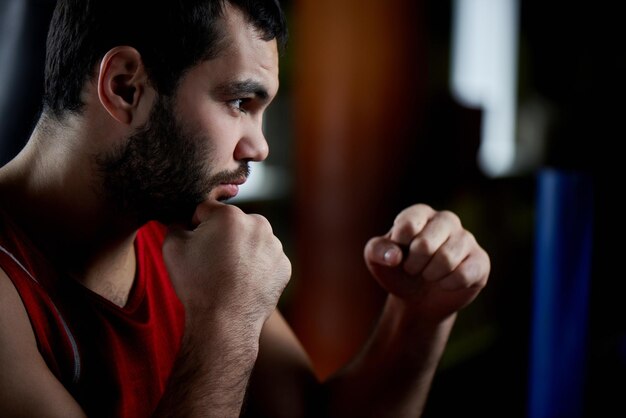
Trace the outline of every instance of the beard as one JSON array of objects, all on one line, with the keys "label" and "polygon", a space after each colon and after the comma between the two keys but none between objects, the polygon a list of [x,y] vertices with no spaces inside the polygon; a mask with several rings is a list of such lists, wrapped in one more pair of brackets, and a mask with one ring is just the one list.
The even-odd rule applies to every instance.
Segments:
[{"label": "beard", "polygon": [[166,224],[174,222],[189,223],[198,204],[206,199],[213,188],[222,183],[228,183],[249,175],[248,161],[243,161],[238,169],[231,171],[223,171],[210,176],[210,165],[213,143],[211,139],[189,131],[177,120],[171,100],[167,97],[159,97],[152,110],[148,122],[133,134],[119,147],[111,152],[95,156],[101,176],[105,198],[121,213],[132,216],[139,225],[151,220],[156,220]]}]

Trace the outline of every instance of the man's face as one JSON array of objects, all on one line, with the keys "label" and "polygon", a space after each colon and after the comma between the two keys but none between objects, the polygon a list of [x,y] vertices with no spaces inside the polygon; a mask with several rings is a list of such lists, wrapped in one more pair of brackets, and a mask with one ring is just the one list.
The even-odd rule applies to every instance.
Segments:
[{"label": "man's face", "polygon": [[227,45],[218,57],[195,66],[185,74],[173,98],[161,97],[156,101],[148,122],[126,140],[121,148],[110,154],[98,157],[104,180],[105,189],[109,199],[119,205],[124,212],[134,213],[140,222],[156,219],[166,223],[175,221],[189,222],[197,205],[206,199],[223,200],[237,195],[239,184],[244,182],[249,172],[248,161],[262,161],[267,157],[268,149],[262,130],[263,113],[278,90],[278,55],[276,41],[262,41],[254,28],[247,23],[239,10],[227,5],[224,19]]}]

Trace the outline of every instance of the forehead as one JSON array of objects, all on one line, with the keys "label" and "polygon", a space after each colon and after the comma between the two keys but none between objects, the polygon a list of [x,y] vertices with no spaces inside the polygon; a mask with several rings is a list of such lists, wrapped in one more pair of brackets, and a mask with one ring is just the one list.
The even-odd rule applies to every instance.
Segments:
[{"label": "forehead", "polygon": [[241,11],[227,3],[224,10],[223,23],[224,46],[215,58],[205,61],[192,68],[182,80],[181,87],[186,84],[201,85],[208,88],[235,82],[253,81],[263,86],[270,96],[274,96],[278,89],[278,81],[279,65],[277,41],[275,39],[268,41],[263,40],[257,29],[248,22]]}]

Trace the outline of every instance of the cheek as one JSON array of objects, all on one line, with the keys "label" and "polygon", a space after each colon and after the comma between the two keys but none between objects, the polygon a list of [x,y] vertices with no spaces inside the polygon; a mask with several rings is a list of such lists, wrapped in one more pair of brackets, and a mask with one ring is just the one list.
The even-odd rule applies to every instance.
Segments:
[{"label": "cheek", "polygon": [[196,116],[192,122],[195,137],[207,142],[213,159],[226,163],[232,157],[240,137],[239,133],[240,129],[239,122],[239,118],[231,116],[223,109],[212,109],[208,106],[204,106],[204,113],[196,113]]},{"label": "cheek", "polygon": [[230,142],[229,139],[237,129],[237,125],[234,118],[227,115],[223,112],[221,116],[216,112],[204,114],[202,118],[199,121],[200,128],[207,137],[211,138],[214,142],[219,143]]},{"label": "cheek", "polygon": [[241,127],[241,118],[228,108],[225,103],[214,100],[203,93],[204,89],[195,88],[185,90],[179,97],[179,101],[180,121],[187,126],[183,127],[197,138],[209,141],[209,147],[214,158],[222,160],[232,156],[240,135]]}]

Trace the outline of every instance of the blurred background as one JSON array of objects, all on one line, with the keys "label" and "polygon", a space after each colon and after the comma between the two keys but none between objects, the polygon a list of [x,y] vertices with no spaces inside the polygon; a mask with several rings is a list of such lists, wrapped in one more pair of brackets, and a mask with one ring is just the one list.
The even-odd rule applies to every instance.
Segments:
[{"label": "blurred background", "polygon": [[[626,364],[625,274],[620,263],[625,249],[621,200],[621,175],[626,65],[624,52],[625,26],[613,3],[583,1],[493,0],[283,0],[292,37],[281,61],[281,91],[266,117],[266,131],[271,151],[268,161],[253,167],[253,175],[233,204],[268,217],[293,264],[294,274],[280,306],[307,348],[321,378],[333,373],[361,346],[375,322],[385,296],[368,274],[362,260],[362,249],[369,237],[387,232],[397,212],[416,201],[455,211],[492,257],[491,281],[474,303],[461,312],[434,381],[424,417],[448,417],[463,414],[506,417],[625,416]],[[25,144],[39,111],[46,30],[54,0],[0,0],[0,163],[8,161]]]}]

